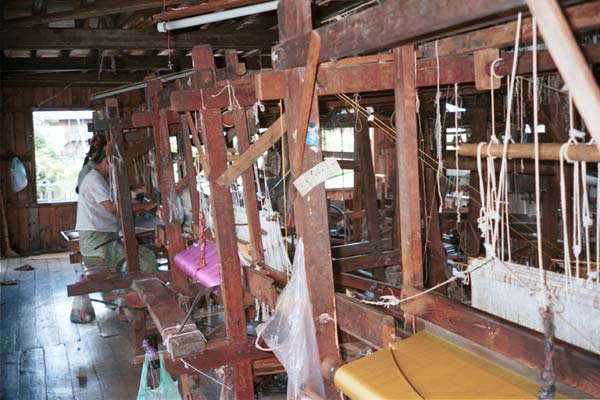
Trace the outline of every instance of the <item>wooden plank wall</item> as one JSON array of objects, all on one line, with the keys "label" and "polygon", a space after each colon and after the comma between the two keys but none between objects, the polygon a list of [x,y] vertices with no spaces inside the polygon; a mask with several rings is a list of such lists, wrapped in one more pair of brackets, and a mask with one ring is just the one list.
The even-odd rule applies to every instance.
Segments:
[{"label": "wooden plank wall", "polygon": [[[0,189],[7,205],[10,240],[14,250],[24,254],[65,249],[59,231],[67,229],[73,229],[75,225],[76,203],[37,204],[35,178],[35,161],[32,110],[89,109],[99,108],[102,104],[90,104],[89,96],[101,89],[91,87],[2,87],[0,93]],[[27,169],[29,186],[18,193],[13,193],[10,189],[10,162],[13,156],[18,156]],[[120,108],[128,113],[143,101],[142,92],[132,92],[119,96]]]}]

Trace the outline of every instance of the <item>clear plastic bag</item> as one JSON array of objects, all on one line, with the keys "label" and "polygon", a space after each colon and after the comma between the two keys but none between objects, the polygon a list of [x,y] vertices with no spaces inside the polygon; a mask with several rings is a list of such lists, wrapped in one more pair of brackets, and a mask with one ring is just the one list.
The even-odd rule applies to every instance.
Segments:
[{"label": "clear plastic bag", "polygon": [[[269,350],[273,352],[285,368],[288,378],[287,397],[296,399],[309,398],[304,392],[313,393],[325,399],[324,385],[321,373],[319,353],[317,343],[314,324],[306,281],[303,243],[301,239],[297,247],[294,259],[292,277],[278,298],[276,309],[272,316],[263,324],[259,325],[256,329],[258,334],[257,347],[263,350]],[[270,348],[265,349],[258,346],[258,341],[261,337]]]},{"label": "clear plastic bag", "polygon": [[181,202],[176,193],[174,189],[170,187],[167,200],[169,207],[169,223],[174,223],[181,224],[184,219],[184,211],[181,205]]},{"label": "clear plastic bag", "polygon": [[176,381],[174,381],[166,370],[163,356],[163,352],[159,352],[160,366],[160,376],[159,385],[153,389],[148,386],[148,370],[150,367],[150,357],[146,354],[143,365],[142,370],[137,398],[137,400],[181,400],[181,396]]},{"label": "clear plastic bag", "polygon": [[89,297],[86,293],[86,295],[77,296],[73,298],[70,318],[71,322],[83,324],[90,323],[95,319],[95,314],[94,309]]},{"label": "clear plastic bag", "polygon": [[13,192],[18,192],[24,189],[28,184],[27,173],[25,168],[23,164],[17,156],[12,159],[11,170],[11,188]]}]

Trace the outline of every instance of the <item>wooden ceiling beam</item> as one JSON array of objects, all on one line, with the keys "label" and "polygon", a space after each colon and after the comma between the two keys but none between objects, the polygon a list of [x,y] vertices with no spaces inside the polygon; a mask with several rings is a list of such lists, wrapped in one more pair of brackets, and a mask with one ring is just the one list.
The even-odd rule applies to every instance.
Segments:
[{"label": "wooden ceiling beam", "polygon": [[[112,29],[75,29],[18,28],[0,31],[0,50],[75,49],[148,49],[162,50],[168,48],[167,35],[163,33],[134,30]],[[211,32],[183,33],[172,34],[170,40],[170,48],[176,50],[188,50],[195,46],[204,44],[219,48],[252,49],[267,49],[276,42],[276,33],[262,30],[244,31],[237,31],[215,33]]]},{"label": "wooden ceiling beam", "polygon": [[[437,43],[439,57],[444,57],[471,53],[475,51],[487,48],[499,48],[514,45],[514,40],[517,22],[515,21],[463,34],[441,39]],[[566,17],[572,30],[577,31],[583,31],[593,29],[600,27],[600,20],[597,15],[600,15],[600,1],[596,1],[566,8],[564,11]],[[522,22],[522,29],[521,41],[530,41],[532,33],[531,18],[524,18]],[[435,57],[435,42],[429,42],[424,44],[422,49],[424,58],[431,58]]]},{"label": "wooden ceiling beam", "polygon": [[[102,69],[105,71],[111,71],[112,57],[103,57],[94,56],[92,57],[68,57],[46,58],[12,58],[4,57],[0,62],[0,68],[5,73],[28,72],[42,72],[99,70],[100,66],[100,61],[102,58]],[[114,56],[117,71],[136,70],[167,70],[168,57],[158,56],[123,56]],[[175,70],[191,68],[192,64],[191,57],[179,56],[175,56],[170,58]]]},{"label": "wooden ceiling beam", "polygon": [[117,14],[133,11],[140,11],[155,8],[162,8],[164,4],[169,5],[178,5],[182,0],[130,0],[117,4],[113,3],[108,5],[96,5],[88,7],[82,7],[74,10],[68,11],[34,15],[20,18],[9,19],[3,22],[5,27],[20,27],[40,25],[67,20],[74,20],[91,18]]},{"label": "wooden ceiling beam", "polygon": [[[461,2],[446,0],[406,0],[402,2],[390,1],[358,13],[341,21],[331,23],[317,29],[323,43],[319,59],[322,62],[384,49],[403,43],[430,38],[435,35],[446,34],[472,23],[491,20],[507,13],[522,9],[526,2],[522,0],[465,0]],[[278,69],[284,69],[300,66],[305,63],[308,47],[308,32],[276,46],[272,49],[273,66]]]},{"label": "wooden ceiling beam", "polygon": [[84,73],[69,72],[65,73],[52,73],[30,74],[2,74],[0,82],[3,86],[64,86],[68,85],[77,86],[107,86],[111,87],[129,84],[144,80],[147,75],[140,73],[123,73],[115,75],[109,72],[105,72],[99,78],[97,72]]}]

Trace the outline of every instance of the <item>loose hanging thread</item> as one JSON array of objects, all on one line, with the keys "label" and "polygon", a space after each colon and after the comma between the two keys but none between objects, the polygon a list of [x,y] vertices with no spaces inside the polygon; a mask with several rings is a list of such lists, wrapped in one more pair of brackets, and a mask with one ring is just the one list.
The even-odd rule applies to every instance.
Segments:
[{"label": "loose hanging thread", "polygon": [[553,313],[547,289],[543,265],[541,220],[539,160],[538,109],[537,72],[537,32],[536,17],[532,17],[533,37],[533,44],[532,48],[533,54],[533,78],[534,82],[533,107],[534,159],[535,164],[536,216],[537,242],[539,279],[541,288],[539,312],[544,326],[544,367],[540,374],[540,387],[538,393],[538,399],[553,399],[555,391],[555,377],[553,363],[553,356],[554,324]]}]

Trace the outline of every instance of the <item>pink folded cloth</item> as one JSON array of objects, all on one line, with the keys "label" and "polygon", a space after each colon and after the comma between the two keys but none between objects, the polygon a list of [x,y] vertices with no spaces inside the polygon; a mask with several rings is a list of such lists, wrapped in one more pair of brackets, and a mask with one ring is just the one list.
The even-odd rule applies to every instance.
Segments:
[{"label": "pink folded cloth", "polygon": [[176,255],[174,259],[175,266],[189,276],[194,279],[207,288],[211,288],[221,284],[219,261],[216,247],[211,243],[207,241],[205,249],[206,267],[199,269],[200,257],[200,245],[193,245],[184,250]]}]

